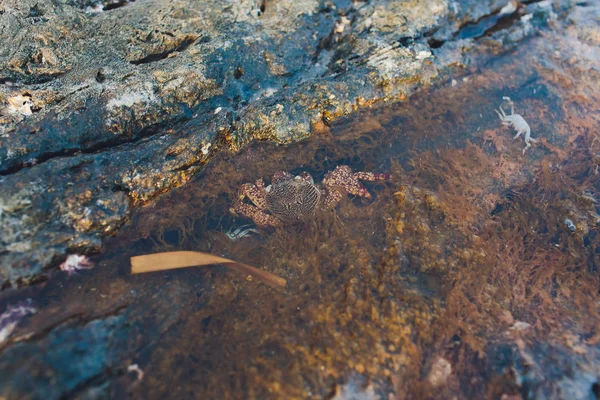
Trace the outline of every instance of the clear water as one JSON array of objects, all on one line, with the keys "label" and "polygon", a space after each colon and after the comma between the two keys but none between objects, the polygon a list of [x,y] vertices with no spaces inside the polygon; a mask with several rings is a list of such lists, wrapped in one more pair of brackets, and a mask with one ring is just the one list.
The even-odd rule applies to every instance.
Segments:
[{"label": "clear water", "polygon": [[[161,398],[347,398],[352,394],[404,398],[496,398],[538,389],[516,385],[518,381],[535,381],[536,375],[562,378],[573,365],[595,365],[599,326],[598,270],[600,241],[596,232],[598,190],[598,92],[582,78],[537,60],[550,57],[542,39],[523,45],[519,51],[493,60],[482,70],[467,71],[455,81],[424,90],[403,103],[364,110],[307,141],[285,147],[257,142],[236,155],[221,154],[193,181],[140,210],[121,234],[108,240],[104,252],[93,258],[95,269],[70,276],[53,270],[44,284],[0,294],[3,304],[32,297],[40,311],[19,325],[15,337],[33,334],[18,351],[6,348],[0,356],[1,363],[17,355],[58,377],[58,383],[76,395],[109,381],[103,390],[112,397]],[[310,172],[317,182],[338,165],[349,165],[353,170],[392,173],[390,182],[365,183],[374,199],[346,197],[335,209],[323,212],[306,224],[257,232],[233,241],[226,234],[253,221],[230,214],[231,201],[239,185],[262,177],[268,182],[275,171]],[[172,250],[209,251],[277,274],[289,281],[286,290],[276,290],[220,266],[185,269],[131,276],[129,256]],[[523,155],[523,139],[513,139],[514,131],[502,125],[494,111],[503,103],[502,97],[509,95],[539,141]],[[126,367],[136,363],[145,373],[141,382]],[[22,390],[37,383],[18,379],[19,371],[12,376]],[[85,341],[84,358],[72,345]],[[578,377],[591,387],[594,378]],[[575,232],[564,222],[571,219]]]}]

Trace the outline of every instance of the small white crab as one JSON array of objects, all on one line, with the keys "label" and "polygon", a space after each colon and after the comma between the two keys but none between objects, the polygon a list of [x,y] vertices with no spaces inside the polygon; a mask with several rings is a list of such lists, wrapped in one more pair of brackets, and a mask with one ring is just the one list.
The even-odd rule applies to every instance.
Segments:
[{"label": "small white crab", "polygon": [[67,272],[69,275],[79,270],[88,269],[93,268],[93,264],[87,257],[83,255],[71,254],[67,258],[60,266],[60,270]]},{"label": "small white crab", "polygon": [[504,100],[508,101],[511,107],[511,114],[507,116],[502,107],[500,105],[500,113],[498,110],[494,110],[498,115],[503,125],[513,127],[517,132],[514,139],[518,138],[520,135],[524,134],[524,141],[526,146],[523,150],[523,155],[530,146],[531,148],[531,142],[536,143],[538,140],[531,137],[531,130],[529,125],[521,115],[514,113],[514,104],[509,97],[503,97]]}]

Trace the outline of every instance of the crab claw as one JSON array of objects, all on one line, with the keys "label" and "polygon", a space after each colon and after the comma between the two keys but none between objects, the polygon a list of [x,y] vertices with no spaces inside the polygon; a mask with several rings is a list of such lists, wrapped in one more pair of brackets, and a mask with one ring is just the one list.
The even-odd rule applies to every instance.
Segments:
[{"label": "crab claw", "polygon": [[[266,228],[270,227],[281,226],[281,221],[269,214],[265,213],[266,207],[265,193],[266,188],[262,179],[258,179],[255,183],[256,184],[248,183],[243,184],[238,192],[230,209],[231,213],[236,216],[244,216],[250,218],[255,222],[257,226]],[[247,199],[254,204],[247,203],[244,201]]]},{"label": "crab claw", "polygon": [[339,189],[347,193],[370,199],[373,197],[368,190],[359,180],[369,181],[388,180],[390,179],[390,174],[383,174],[367,172],[359,172],[353,173],[349,166],[338,166],[335,170],[327,175],[323,181],[323,183],[330,191],[338,193],[329,202],[334,203],[340,200],[342,196],[339,195]]},{"label": "crab claw", "polygon": [[358,181],[359,180],[369,181],[390,180],[390,174],[386,174],[366,172],[357,172],[352,175],[356,179],[352,182],[352,186],[347,189],[350,194],[353,194],[370,199],[373,197],[368,191],[365,186]]}]

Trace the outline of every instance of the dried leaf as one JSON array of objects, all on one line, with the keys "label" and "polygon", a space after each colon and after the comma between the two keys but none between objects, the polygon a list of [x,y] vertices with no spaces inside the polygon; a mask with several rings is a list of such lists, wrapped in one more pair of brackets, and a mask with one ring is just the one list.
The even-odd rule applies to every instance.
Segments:
[{"label": "dried leaf", "polygon": [[174,251],[131,257],[131,273],[136,274],[195,266],[205,266],[209,265],[222,264],[232,269],[245,274],[249,274],[271,286],[279,288],[285,287],[286,280],[276,275],[258,269],[248,265],[207,253],[188,251]]}]

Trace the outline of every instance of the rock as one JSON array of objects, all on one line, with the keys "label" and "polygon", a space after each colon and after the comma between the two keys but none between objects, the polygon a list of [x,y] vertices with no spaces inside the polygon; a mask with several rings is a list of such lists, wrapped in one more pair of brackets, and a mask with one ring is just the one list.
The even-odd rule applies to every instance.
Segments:
[{"label": "rock", "polygon": [[[107,365],[117,359],[125,344],[125,338],[121,332],[124,322],[122,317],[113,316],[102,320],[92,321],[82,328],[66,327],[55,330],[42,341],[34,343],[22,343],[7,350],[9,357],[0,362],[0,369],[3,373],[2,377],[12,377],[8,371],[15,367],[8,360],[17,358],[28,364],[32,374],[22,375],[10,383],[12,394],[19,393],[23,396],[29,396],[33,393],[48,399],[57,399],[64,395],[71,396],[80,389],[82,382],[93,381],[107,374]],[[68,368],[69,374],[55,374],[55,370]],[[4,390],[10,384],[0,377],[0,385]],[[3,395],[12,395],[3,390]]]},{"label": "rock", "polygon": [[428,382],[434,387],[438,387],[444,385],[452,372],[452,366],[449,361],[448,361],[442,357],[437,357],[433,363],[431,367],[430,371],[427,377]]}]

